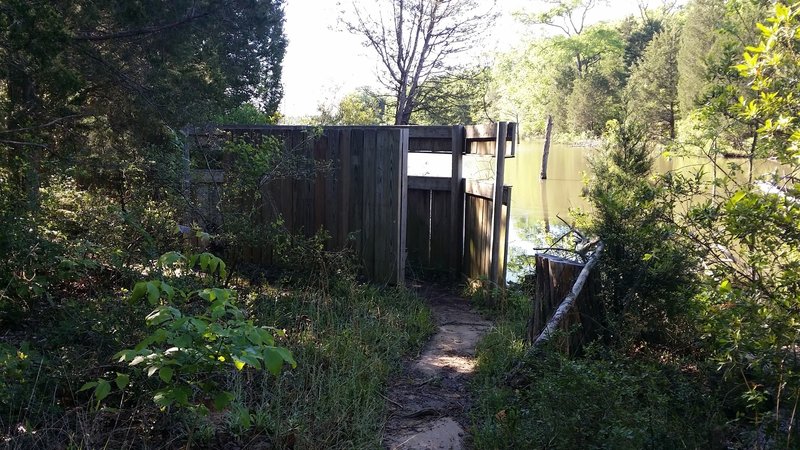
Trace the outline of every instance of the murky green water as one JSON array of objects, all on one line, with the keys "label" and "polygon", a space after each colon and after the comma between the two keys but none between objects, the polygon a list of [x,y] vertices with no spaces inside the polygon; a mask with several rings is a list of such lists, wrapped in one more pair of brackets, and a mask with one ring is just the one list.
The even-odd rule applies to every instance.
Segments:
[{"label": "murky green water", "polygon": [[[588,202],[582,196],[586,178],[590,176],[590,169],[587,158],[597,149],[556,145],[551,146],[548,165],[548,180],[540,180],[543,141],[529,141],[518,146],[516,158],[507,161],[505,184],[512,185],[512,217],[509,254],[511,259],[536,253],[537,248],[545,246],[546,234],[559,235],[568,230],[559,217],[571,222],[570,209],[589,209]],[[656,159],[655,170],[663,174],[669,171],[692,172],[703,170],[708,180],[712,178],[712,166],[708,160],[700,157],[675,157],[667,158],[662,156]],[[762,160],[754,163],[753,171],[756,176],[777,171],[781,175],[785,175],[785,169],[773,161]],[[719,163],[724,167],[733,162],[747,168],[747,159],[727,159]],[[747,176],[743,171],[739,181],[744,181]]]}]

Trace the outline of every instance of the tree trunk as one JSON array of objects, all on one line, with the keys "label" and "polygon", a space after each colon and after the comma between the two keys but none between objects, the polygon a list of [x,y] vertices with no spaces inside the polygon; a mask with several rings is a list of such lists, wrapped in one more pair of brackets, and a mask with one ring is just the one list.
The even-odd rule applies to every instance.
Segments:
[{"label": "tree trunk", "polygon": [[553,120],[552,115],[548,115],[546,127],[544,148],[543,150],[542,169],[541,167],[540,179],[544,180],[547,179],[547,174],[548,160],[551,142],[551,134],[553,126]]},{"label": "tree trunk", "polygon": [[[533,301],[533,315],[529,322],[527,339],[535,347],[547,341],[559,329],[569,333],[575,325],[580,325],[580,330],[569,334],[559,341],[558,347],[567,353],[574,354],[580,351],[584,344],[597,336],[599,330],[597,324],[601,316],[601,306],[593,300],[595,277],[591,276],[591,272],[602,250],[602,243],[587,264],[577,262],[549,255],[536,255],[536,292]],[[583,288],[588,282],[588,288]]]},{"label": "tree trunk", "polygon": [[[42,156],[42,147],[38,145],[30,145],[25,143],[33,139],[24,135],[11,134],[17,142],[10,145],[12,150],[8,157],[9,165],[18,188],[26,196],[29,210],[38,209],[39,199],[40,179],[39,175]],[[7,125],[7,130],[19,130],[32,125],[38,100],[33,82],[24,69],[15,65],[10,65],[7,88],[9,104],[9,111]],[[39,144],[34,142],[30,144]]]}]

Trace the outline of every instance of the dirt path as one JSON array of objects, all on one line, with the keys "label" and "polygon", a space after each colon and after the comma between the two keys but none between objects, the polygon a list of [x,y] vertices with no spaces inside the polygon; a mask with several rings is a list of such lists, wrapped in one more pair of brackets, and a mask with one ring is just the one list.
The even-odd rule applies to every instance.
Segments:
[{"label": "dirt path", "polygon": [[470,447],[465,429],[468,425],[467,411],[469,407],[468,382],[475,368],[475,346],[491,324],[470,308],[469,301],[459,297],[438,286],[422,286],[417,293],[427,300],[439,329],[417,360],[413,361],[390,387],[387,394],[390,405],[390,415],[384,434],[384,445],[390,449],[462,449]]}]

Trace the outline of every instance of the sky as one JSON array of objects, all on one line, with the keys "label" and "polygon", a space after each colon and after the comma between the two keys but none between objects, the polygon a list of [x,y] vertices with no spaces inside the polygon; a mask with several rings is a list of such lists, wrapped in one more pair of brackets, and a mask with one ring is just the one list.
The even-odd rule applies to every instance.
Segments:
[{"label": "sky", "polygon": [[[377,59],[361,42],[359,38],[340,28],[337,23],[340,7],[337,0],[285,0],[285,32],[289,42],[283,68],[284,97],[279,111],[289,119],[317,114],[318,104],[332,104],[348,93],[362,86],[378,87],[377,76]],[[489,52],[512,48],[526,33],[531,33],[512,18],[511,13],[518,10],[541,8],[542,2],[534,0],[497,0],[497,8],[503,9],[498,23],[492,28],[496,31],[485,40],[484,50]],[[609,0],[609,4],[592,10],[587,22],[591,23],[620,19],[632,14],[638,14],[637,0]],[[650,4],[654,7],[660,5],[660,0],[651,0]],[[354,0],[374,5],[376,0]]]}]

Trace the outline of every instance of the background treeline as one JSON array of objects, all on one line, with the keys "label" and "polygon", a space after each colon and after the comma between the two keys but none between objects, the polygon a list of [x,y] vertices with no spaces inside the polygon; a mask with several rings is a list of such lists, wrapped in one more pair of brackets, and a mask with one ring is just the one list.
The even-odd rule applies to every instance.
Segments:
[{"label": "background treeline", "polygon": [[[532,30],[547,31],[520,35],[520,41],[511,51],[497,55],[491,63],[480,66],[466,66],[432,78],[423,85],[411,122],[420,124],[476,123],[494,120],[518,120],[526,137],[541,135],[548,115],[553,115],[556,132],[570,136],[600,137],[608,121],[632,115],[647,123],[654,135],[664,139],[676,138],[679,128],[692,120],[693,112],[702,107],[734,100],[747,92],[746,88],[732,93],[729,88],[739,76],[733,68],[746,46],[758,38],[756,25],[773,3],[768,0],[697,0],[680,7],[640,8],[640,14],[615,22],[585,23],[584,11],[590,17],[598,1],[553,1],[546,3],[553,8],[539,13],[518,12],[515,16]],[[320,105],[318,115],[306,119],[316,123],[356,124],[361,123],[391,123],[393,97],[378,90],[364,88],[344,96],[342,100]]]}]

